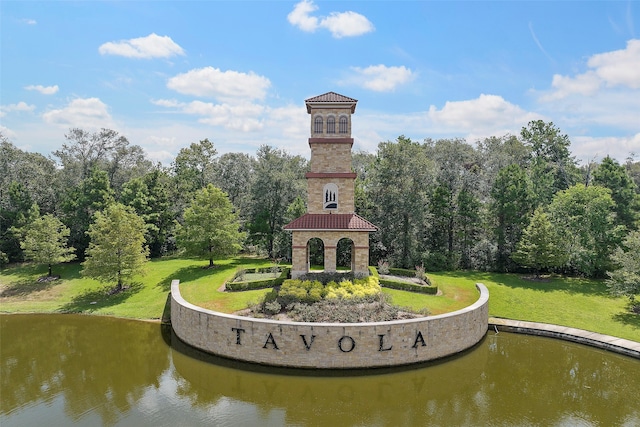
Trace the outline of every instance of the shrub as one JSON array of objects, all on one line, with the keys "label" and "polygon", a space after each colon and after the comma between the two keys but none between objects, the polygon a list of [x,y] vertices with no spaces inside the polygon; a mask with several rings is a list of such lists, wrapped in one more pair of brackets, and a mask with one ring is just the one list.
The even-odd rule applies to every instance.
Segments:
[{"label": "shrub", "polygon": [[281,303],[286,306],[292,303],[298,302],[302,303],[309,304],[319,301],[325,296],[325,287],[318,281],[294,279],[285,280],[280,289],[278,295],[278,297]]},{"label": "shrub", "polygon": [[398,317],[399,309],[391,304],[386,294],[379,294],[375,300],[365,303],[357,299],[326,299],[312,305],[294,304],[289,307],[289,315],[294,321],[313,322],[349,323],[368,322],[374,322],[394,320]]},{"label": "shrub", "polygon": [[264,308],[263,309],[266,315],[267,314],[274,315],[279,313],[280,312],[282,308],[281,304],[277,301],[272,301],[264,304]]},{"label": "shrub", "polygon": [[378,270],[379,274],[381,274],[385,275],[389,274],[389,267],[390,269],[389,263],[385,260],[379,260],[378,263]]}]

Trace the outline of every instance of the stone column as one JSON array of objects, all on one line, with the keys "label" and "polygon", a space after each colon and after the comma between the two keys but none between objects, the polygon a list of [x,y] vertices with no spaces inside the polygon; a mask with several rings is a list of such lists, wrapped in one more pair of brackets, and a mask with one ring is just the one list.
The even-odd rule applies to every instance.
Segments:
[{"label": "stone column", "polygon": [[337,246],[329,246],[325,245],[324,250],[324,272],[336,272]]},{"label": "stone column", "polygon": [[352,261],[354,265],[353,273],[367,275],[369,274],[368,268],[369,254],[369,247],[362,247],[354,245],[353,253],[353,257]]},{"label": "stone column", "polygon": [[308,245],[301,245],[300,242],[302,238],[297,232],[293,232],[293,236],[292,239],[293,243],[292,250],[292,262],[291,277],[296,278],[308,272]]}]

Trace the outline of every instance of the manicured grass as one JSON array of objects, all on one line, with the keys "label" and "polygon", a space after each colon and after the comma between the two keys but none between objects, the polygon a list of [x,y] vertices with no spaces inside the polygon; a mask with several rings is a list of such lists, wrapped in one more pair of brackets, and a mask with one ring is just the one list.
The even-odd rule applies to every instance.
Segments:
[{"label": "manicured grass", "polygon": [[0,312],[17,313],[27,313],[31,312],[48,313],[66,312],[85,313],[144,319],[161,319],[166,306],[172,279],[181,279],[181,292],[191,302],[212,304],[209,300],[220,300],[210,307],[230,312],[244,307],[241,299],[260,298],[250,295],[233,296],[234,294],[215,292],[225,280],[232,276],[236,269],[241,266],[248,268],[269,266],[269,262],[261,259],[242,258],[217,261],[214,269],[203,268],[209,264],[205,261],[181,258],[167,258],[159,260],[153,260],[148,263],[146,275],[134,278],[127,291],[113,295],[107,295],[114,285],[101,283],[80,275],[81,266],[77,263],[66,264],[55,266],[53,273],[62,277],[58,280],[45,283],[38,283],[37,278],[47,274],[46,266],[26,265],[0,270]]},{"label": "manicured grass", "polygon": [[[47,283],[38,283],[36,278],[46,274],[46,266],[23,265],[0,270],[0,312],[10,313],[27,312],[76,312],[146,319],[160,319],[166,307],[171,280],[181,280],[181,293],[187,301],[206,308],[229,313],[245,308],[249,303],[258,302],[269,289],[241,292],[218,292],[224,281],[230,279],[238,268],[267,267],[271,265],[266,259],[239,258],[217,261],[217,268],[206,269],[207,261],[179,258],[166,258],[149,262],[147,275],[135,279],[130,289],[120,294],[108,295],[109,286],[80,276],[80,264],[68,264],[56,266],[53,273],[61,276],[60,280]],[[387,289],[383,290],[392,296],[394,304],[419,310],[425,307],[434,315],[457,310],[473,303],[479,296],[474,284],[482,281],[490,291],[489,311],[491,316],[564,325],[629,339],[640,342],[640,317],[627,311],[628,299],[610,297],[603,281],[555,277],[543,282],[526,280],[517,275],[475,272],[453,272],[449,273],[428,273],[429,278],[441,291],[442,295],[434,296]]]},{"label": "manicured grass", "polygon": [[520,275],[476,272],[452,272],[439,274],[429,273],[429,277],[440,287],[446,284],[463,288],[471,288],[478,282],[485,284],[490,292],[489,311],[490,316],[555,324],[588,330],[640,342],[640,316],[631,314],[627,309],[628,299],[621,297],[611,297],[604,281],[575,278],[552,277],[545,281],[535,281],[524,279]]}]

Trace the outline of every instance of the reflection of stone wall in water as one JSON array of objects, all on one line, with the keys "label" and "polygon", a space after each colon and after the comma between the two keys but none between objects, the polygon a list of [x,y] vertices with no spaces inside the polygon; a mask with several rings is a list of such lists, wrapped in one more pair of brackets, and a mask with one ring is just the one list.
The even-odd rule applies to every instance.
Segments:
[{"label": "reflection of stone wall in water", "polygon": [[[491,332],[471,350],[441,361],[418,365],[416,369],[385,369],[369,371],[364,375],[357,371],[322,372],[281,370],[253,365],[253,372],[243,365],[211,357],[207,363],[193,364],[193,353],[174,354],[173,361],[176,370],[185,381],[200,406],[212,405],[224,398],[261,408],[283,411],[287,424],[333,426],[340,419],[339,425],[515,425],[526,419],[533,425],[567,425],[567,414],[580,414],[594,425],[613,426],[633,424],[640,419],[640,410],[635,403],[635,391],[640,385],[640,374],[637,360],[570,343],[544,338]],[[172,341],[172,348],[187,350]],[[207,355],[199,354],[207,361]]]},{"label": "reflection of stone wall in water", "polygon": [[329,369],[366,368],[396,366],[423,362],[455,354],[473,346],[486,334],[488,323],[488,290],[481,284],[476,285],[480,291],[480,297],[476,303],[459,311],[442,315],[387,322],[345,324],[288,322],[229,315],[208,310],[187,303],[180,295],[179,281],[172,282],[171,299],[171,316],[173,329],[180,339],[201,350],[227,358],[274,366]]},{"label": "reflection of stone wall in water", "polygon": [[[443,363],[433,363],[417,366],[422,369],[373,370],[373,375],[360,375],[353,371],[333,371],[331,376],[325,370],[321,377],[311,371],[295,371],[255,366],[239,365],[210,356],[209,363],[193,363],[194,352],[182,343],[176,344],[172,339],[172,347],[187,354],[174,354],[173,361],[176,371],[190,384],[189,389],[198,395],[193,398],[202,404],[212,404],[224,398],[268,408],[278,408],[285,411],[287,423],[306,426],[311,418],[314,425],[335,425],[338,419],[340,425],[415,425],[409,420],[424,420],[418,425],[428,425],[427,420],[435,421],[433,417],[425,413],[425,407],[414,405],[414,400],[429,398],[439,407],[445,406],[463,390],[468,390],[470,400],[476,391],[474,385],[485,370],[488,353],[486,346],[479,346]],[[207,361],[207,355],[200,353],[198,357]]]}]

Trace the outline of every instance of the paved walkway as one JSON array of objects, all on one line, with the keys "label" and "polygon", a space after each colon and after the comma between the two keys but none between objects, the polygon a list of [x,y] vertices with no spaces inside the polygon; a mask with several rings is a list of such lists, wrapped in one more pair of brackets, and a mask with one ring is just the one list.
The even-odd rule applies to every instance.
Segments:
[{"label": "paved walkway", "polygon": [[588,331],[556,325],[489,317],[489,329],[494,329],[500,331],[511,332],[557,338],[604,349],[640,359],[640,342],[633,341]]}]

